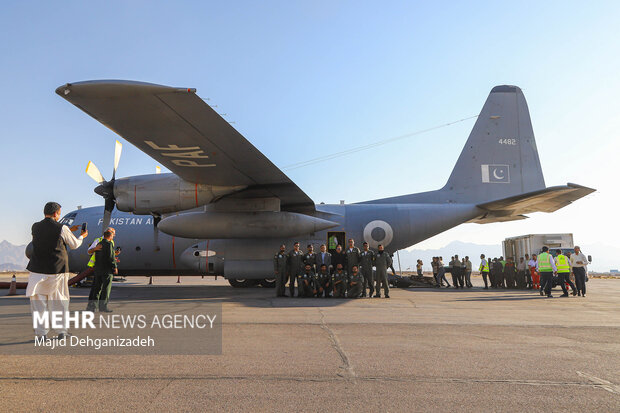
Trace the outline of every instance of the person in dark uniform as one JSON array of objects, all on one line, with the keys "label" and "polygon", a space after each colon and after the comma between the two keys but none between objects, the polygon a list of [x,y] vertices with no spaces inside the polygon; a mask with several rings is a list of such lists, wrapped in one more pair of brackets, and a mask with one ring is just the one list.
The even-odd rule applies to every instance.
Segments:
[{"label": "person in dark uniform", "polygon": [[376,279],[376,283],[375,290],[376,292],[375,297],[380,298],[381,296],[381,286],[383,285],[384,292],[385,298],[389,298],[389,288],[387,274],[387,269],[392,265],[392,260],[389,253],[385,252],[383,245],[379,244],[378,247],[378,251],[375,255]]},{"label": "person in dark uniform", "polygon": [[330,273],[326,264],[321,264],[319,272],[315,275],[318,282],[317,297],[321,297],[321,293],[325,297],[331,297],[331,277]]},{"label": "person in dark uniform", "polygon": [[308,244],[307,247],[307,251],[304,255],[303,260],[303,265],[310,264],[313,272],[316,272],[316,258],[312,244]]},{"label": "person in dark uniform", "polygon": [[359,298],[364,288],[364,279],[358,269],[357,265],[352,266],[352,271],[349,275],[347,290],[347,298]]},{"label": "person in dark uniform", "polygon": [[316,294],[315,283],[315,275],[310,264],[305,264],[303,273],[298,277],[298,297],[312,297]]},{"label": "person in dark uniform", "polygon": [[331,259],[332,255],[328,252],[325,244],[320,245],[320,252],[316,253],[315,256],[315,262],[317,269],[320,269],[321,265],[325,264],[328,272],[331,272],[331,264],[332,266]]},{"label": "person in dark uniform", "polygon": [[347,265],[347,259],[346,255],[343,250],[341,245],[338,245],[334,253],[333,252],[331,257],[332,269],[336,269],[338,264],[341,264],[344,271],[346,271]]},{"label": "person in dark uniform", "polygon": [[285,291],[285,287],[287,279],[287,261],[286,246],[282,244],[278,253],[274,257],[273,261],[274,265],[274,273],[276,280],[276,297],[281,297],[286,296]]},{"label": "person in dark uniform", "polygon": [[359,248],[355,247],[355,243],[353,239],[349,239],[348,242],[349,246],[345,252],[347,261],[347,272],[350,276],[352,273],[352,268],[354,265],[359,267],[360,252]]},{"label": "person in dark uniform", "polygon": [[289,288],[290,296],[293,297],[295,296],[295,283],[297,279],[303,272],[303,254],[299,248],[299,242],[295,242],[293,250],[289,251],[287,262],[287,270],[289,282]]},{"label": "person in dark uniform", "polygon": [[499,259],[494,259],[493,266],[495,282],[495,287],[498,288],[505,288],[504,279],[504,267]]},{"label": "person in dark uniform", "polygon": [[[36,318],[35,314],[44,314],[50,311],[65,313],[69,311],[69,303],[70,297],[68,284],[69,270],[69,263],[67,249],[76,249],[81,245],[83,239],[89,234],[85,229],[77,239],[72,233],[80,228],[76,225],[70,228],[58,222],[61,216],[61,206],[55,202],[48,202],[44,207],[44,219],[31,225],[32,240],[27,249],[31,247],[27,269],[30,273],[26,290],[26,295],[30,300],[30,305],[34,322]],[[46,337],[48,330],[42,323],[33,323],[34,332],[37,337]],[[61,327],[56,329],[59,340],[69,335],[65,324]]]},{"label": "person in dark uniform", "polygon": [[360,258],[361,272],[364,279],[364,285],[362,293],[362,297],[366,297],[366,290],[369,289],[368,293],[369,297],[372,297],[374,292],[374,279],[373,274],[374,256],[374,252],[370,250],[367,242],[363,242],[363,249],[360,254]]},{"label": "person in dark uniform", "polygon": [[449,265],[451,268],[451,272],[453,283],[454,289],[463,288],[462,275],[461,266],[461,262],[458,257],[458,255],[455,255],[450,262]]},{"label": "person in dark uniform", "polygon": [[108,230],[104,232],[104,237],[99,243],[95,252],[96,256],[94,270],[94,281],[89,296],[89,302],[86,309],[88,311],[94,311],[98,308],[100,312],[111,312],[108,306],[112,283],[113,276],[118,274],[115,251],[112,241],[114,233]]},{"label": "person in dark uniform", "polygon": [[344,298],[346,293],[347,284],[348,278],[347,274],[342,264],[338,263],[335,271],[332,275],[333,297],[340,298]]},{"label": "person in dark uniform", "polygon": [[506,284],[506,288],[511,289],[516,288],[516,269],[515,264],[512,257],[508,257],[507,261],[504,267],[504,276]]}]

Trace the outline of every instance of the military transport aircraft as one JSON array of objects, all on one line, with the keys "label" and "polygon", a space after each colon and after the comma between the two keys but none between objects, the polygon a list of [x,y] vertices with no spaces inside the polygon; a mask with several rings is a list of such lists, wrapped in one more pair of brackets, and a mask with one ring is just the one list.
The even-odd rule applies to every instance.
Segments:
[{"label": "military transport aircraft", "polygon": [[488,223],[526,219],[525,214],[540,211],[552,213],[595,190],[574,184],[546,188],[526,102],[521,90],[515,86],[497,86],[492,89],[446,185],[438,190],[344,205],[317,205],[279,169],[198,96],[194,89],[170,87],[133,81],[103,80],[67,84],[58,88],[56,93],[143,151],[173,172],[116,178],[121,146],[117,141],[112,178],[107,182],[91,162],[86,171],[99,184],[95,191],[105,199],[105,206],[79,209],[66,215],[61,222],[71,225],[87,222],[91,235],[81,248],[70,252],[70,265],[73,271],[85,270],[88,259],[86,247],[109,223],[117,229],[116,245],[123,249],[119,270],[120,275],[220,275],[226,277],[233,286],[273,285],[272,256],[282,242],[291,248],[294,241],[317,246],[335,235],[342,245],[347,238],[368,242],[373,249],[382,243],[389,253],[405,248],[465,222]]}]

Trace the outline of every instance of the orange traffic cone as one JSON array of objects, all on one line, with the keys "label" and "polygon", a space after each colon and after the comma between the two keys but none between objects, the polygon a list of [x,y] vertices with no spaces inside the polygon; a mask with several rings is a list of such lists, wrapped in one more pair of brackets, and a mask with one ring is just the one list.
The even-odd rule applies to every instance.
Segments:
[{"label": "orange traffic cone", "polygon": [[6,294],[10,296],[17,295],[16,288],[16,278],[15,274],[13,274],[8,294]]}]

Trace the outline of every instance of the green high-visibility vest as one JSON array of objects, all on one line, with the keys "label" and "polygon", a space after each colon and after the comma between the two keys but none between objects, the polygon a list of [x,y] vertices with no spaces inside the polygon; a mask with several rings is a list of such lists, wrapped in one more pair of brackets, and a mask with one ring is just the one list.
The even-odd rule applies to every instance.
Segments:
[{"label": "green high-visibility vest", "polygon": [[570,265],[568,259],[565,255],[561,254],[559,254],[556,258],[556,265],[558,273],[569,273],[570,271]]},{"label": "green high-visibility vest", "polygon": [[546,252],[544,252],[538,255],[538,263],[539,271],[542,272],[553,272],[553,269],[549,261],[549,259],[550,255]]},{"label": "green high-visibility vest", "polygon": [[[91,256],[89,261],[87,265],[89,267],[94,267],[95,265],[96,258],[95,257],[96,254],[94,252]],[[104,238],[103,236],[96,239],[97,243],[101,242]],[[111,244],[112,242],[112,246],[114,249],[114,242],[112,239]]]},{"label": "green high-visibility vest", "polygon": [[338,240],[336,236],[335,235],[331,237],[330,236],[328,243],[328,249],[336,249],[336,248],[338,244]]},{"label": "green high-visibility vest", "polygon": [[484,259],[484,265],[481,265],[482,269],[480,270],[483,272],[489,272],[489,267],[488,260]]}]

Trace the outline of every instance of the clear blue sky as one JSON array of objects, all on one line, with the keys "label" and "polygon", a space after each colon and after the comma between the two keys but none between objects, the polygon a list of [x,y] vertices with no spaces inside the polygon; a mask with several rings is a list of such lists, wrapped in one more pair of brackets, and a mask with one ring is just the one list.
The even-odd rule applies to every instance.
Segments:
[{"label": "clear blue sky", "polygon": [[[618,185],[620,66],[620,2],[563,1],[483,2],[345,1],[183,2],[133,1],[81,2],[3,2],[0,18],[2,92],[0,96],[2,216],[0,238],[16,243],[28,242],[30,224],[40,218],[44,202],[57,199],[67,212],[78,205],[91,206],[102,202],[92,191],[94,184],[83,172],[88,160],[93,160],[108,178],[111,174],[115,134],[54,94],[55,88],[63,83],[95,79],[129,79],[197,89],[199,95],[218,108],[237,129],[280,167],[477,114],[494,84],[516,84],[522,88],[528,100],[547,186],[574,182],[597,188],[599,192],[553,215],[536,214],[527,222],[486,225],[465,225],[423,243],[420,247],[438,247],[454,239],[484,243],[498,242],[506,236],[537,232],[574,232],[578,242],[620,246],[617,221]],[[439,188],[445,183],[473,124],[473,120],[326,163],[290,171],[289,176],[317,202],[358,201]],[[120,177],[153,172],[157,163],[127,143],[119,171]]]}]

